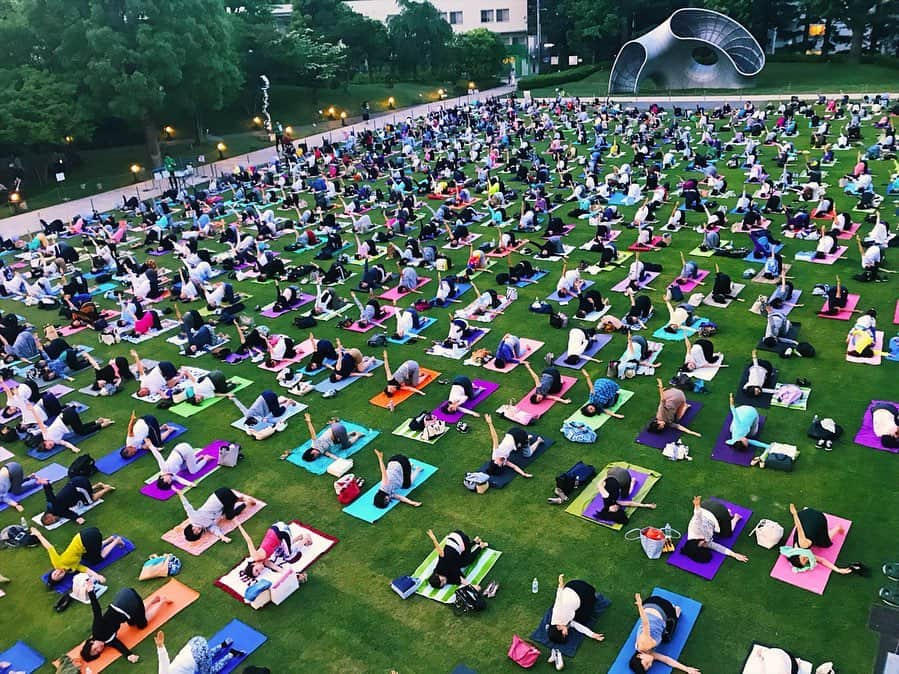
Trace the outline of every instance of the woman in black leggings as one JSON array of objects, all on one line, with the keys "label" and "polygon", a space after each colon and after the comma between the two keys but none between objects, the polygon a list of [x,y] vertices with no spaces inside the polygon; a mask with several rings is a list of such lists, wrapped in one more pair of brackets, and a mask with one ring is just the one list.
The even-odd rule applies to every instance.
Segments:
[{"label": "woman in black leggings", "polygon": [[98,659],[107,646],[111,646],[127,657],[129,662],[136,663],[140,658],[118,639],[117,634],[120,627],[125,623],[139,629],[145,629],[149,623],[163,607],[173,602],[163,595],[156,595],[145,605],[139,594],[133,588],[124,588],[117,593],[107,610],[103,613],[92,586],[92,581],[88,581],[90,589],[88,593],[93,615],[91,635],[84,643],[80,651],[81,658],[87,663]]}]

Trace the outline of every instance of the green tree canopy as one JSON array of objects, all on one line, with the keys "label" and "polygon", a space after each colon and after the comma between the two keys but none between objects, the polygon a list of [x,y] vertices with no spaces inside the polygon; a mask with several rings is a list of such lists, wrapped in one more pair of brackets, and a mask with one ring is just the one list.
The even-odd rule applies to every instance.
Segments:
[{"label": "green tree canopy", "polygon": [[293,4],[293,23],[312,30],[326,41],[334,43],[342,43],[346,48],[346,67],[351,73],[366,69],[373,70],[378,69],[386,65],[389,55],[389,47],[387,30],[383,23],[364,16],[354,11],[343,0],[296,0]]},{"label": "green tree canopy", "polygon": [[388,22],[388,30],[395,68],[399,73],[416,75],[421,68],[435,70],[445,69],[448,65],[449,47],[453,37],[452,29],[433,4],[429,2],[418,2],[414,0],[397,0],[401,10],[399,14],[391,17]]},{"label": "green tree canopy", "polygon": [[506,53],[506,48],[498,35],[486,29],[481,28],[455,35],[452,42],[455,63],[462,76],[474,80],[486,80],[494,76],[502,70],[502,63]]}]

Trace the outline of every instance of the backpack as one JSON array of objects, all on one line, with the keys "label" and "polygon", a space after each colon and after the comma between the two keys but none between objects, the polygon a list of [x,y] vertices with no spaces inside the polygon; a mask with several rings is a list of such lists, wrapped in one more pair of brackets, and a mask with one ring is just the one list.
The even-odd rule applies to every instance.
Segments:
[{"label": "backpack", "polygon": [[693,389],[693,382],[691,377],[684,372],[680,372],[669,380],[669,385],[685,391],[689,391]]},{"label": "backpack", "polygon": [[476,589],[471,585],[464,585],[456,590],[453,603],[454,612],[458,615],[483,611],[486,607],[486,601],[480,591]]},{"label": "backpack", "polygon": [[587,444],[595,443],[597,437],[597,432],[582,422],[576,421],[565,421],[562,427],[561,431],[565,438],[572,442]]},{"label": "backpack", "polygon": [[298,316],[294,318],[293,323],[294,326],[301,329],[306,329],[314,327],[317,325],[316,319],[310,316]]},{"label": "backpack", "polygon": [[718,327],[716,323],[709,321],[704,321],[699,327],[699,333],[701,337],[706,338],[713,336],[718,333]]},{"label": "backpack", "polygon": [[29,533],[28,529],[18,524],[14,524],[6,527],[0,530],[0,545],[4,548],[14,548],[33,547],[37,546],[39,542],[37,538]]},{"label": "backpack", "polygon": [[591,481],[597,474],[594,466],[579,461],[569,469],[556,477],[556,486],[567,495],[569,495]]},{"label": "backpack", "polygon": [[554,312],[549,315],[549,323],[551,327],[558,329],[562,329],[566,327],[568,323],[568,317],[566,314],[559,312]]},{"label": "backpack", "polygon": [[340,504],[344,505],[348,505],[357,499],[361,494],[362,478],[355,477],[351,472],[343,476],[334,482],[334,489]]},{"label": "backpack", "polygon": [[424,411],[414,417],[410,420],[409,425],[410,430],[414,431],[419,432],[423,431],[425,426],[425,422],[428,418],[430,416],[430,412]]},{"label": "backpack", "polygon": [[86,477],[90,477],[97,472],[96,463],[94,459],[88,454],[84,454],[78,456],[71,464],[68,470],[68,478],[79,476]]},{"label": "backpack", "polygon": [[100,343],[107,346],[111,346],[115,344],[120,343],[121,339],[117,329],[107,328],[101,331],[98,337]]},{"label": "backpack", "polygon": [[367,345],[371,347],[384,347],[387,343],[387,335],[384,333],[379,333],[374,335],[367,340]]},{"label": "backpack", "polygon": [[808,358],[814,357],[816,352],[814,348],[810,343],[806,342],[799,342],[797,346],[796,345],[796,350],[800,356]]}]

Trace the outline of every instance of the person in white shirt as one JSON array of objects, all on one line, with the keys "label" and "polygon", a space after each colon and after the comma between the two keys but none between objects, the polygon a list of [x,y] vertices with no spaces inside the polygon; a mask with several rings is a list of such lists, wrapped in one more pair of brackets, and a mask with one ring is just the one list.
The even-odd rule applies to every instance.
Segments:
[{"label": "person in white shirt", "polygon": [[872,422],[874,433],[880,440],[884,447],[891,448],[899,448],[899,408],[890,403],[878,403],[872,406]]},{"label": "person in white shirt", "polygon": [[158,661],[158,674],[216,674],[228,668],[229,663],[236,658],[244,657],[244,653],[232,647],[232,641],[228,639],[212,647],[203,636],[193,636],[177,654],[173,660],[169,657],[164,640],[164,633],[160,629],[155,636]]},{"label": "person in white shirt", "polygon": [[593,631],[584,624],[592,618],[597,601],[595,588],[584,580],[573,580],[566,583],[564,574],[560,574],[558,580],[558,586],[547,630],[547,636],[552,643],[564,644],[569,640],[569,629],[573,629],[596,641],[604,641],[604,635]]},{"label": "person in white shirt", "polygon": [[184,471],[195,475],[202,469],[205,464],[213,459],[209,454],[202,454],[202,449],[195,449],[188,442],[177,443],[168,456],[164,458],[158,449],[154,445],[149,445],[148,449],[155,459],[159,468],[159,473],[156,480],[156,486],[162,490],[172,489],[176,483],[186,487],[194,487],[197,483],[179,476],[180,471]]},{"label": "person in white shirt", "polygon": [[254,499],[246,496],[240,495],[228,488],[222,487],[215,490],[199,508],[195,509],[188,501],[183,490],[178,493],[188,520],[183,532],[186,540],[192,542],[198,541],[207,532],[211,533],[223,542],[227,543],[231,540],[223,531],[220,526],[221,520],[232,520],[238,516],[248,507],[253,507],[256,503]]},{"label": "person in white shirt", "polygon": [[744,563],[748,561],[746,556],[735,552],[715,541],[714,537],[728,538],[733,535],[734,528],[740,520],[740,516],[732,514],[724,504],[716,500],[704,500],[699,496],[694,496],[693,501],[694,511],[688,526],[686,542],[681,551],[691,559],[700,563],[707,563],[711,561],[713,551],[733,558]]}]

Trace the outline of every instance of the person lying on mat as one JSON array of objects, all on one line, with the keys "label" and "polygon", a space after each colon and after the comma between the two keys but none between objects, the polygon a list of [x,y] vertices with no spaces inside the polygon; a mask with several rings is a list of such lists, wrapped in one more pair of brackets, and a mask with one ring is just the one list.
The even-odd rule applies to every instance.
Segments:
[{"label": "person lying on mat", "polygon": [[606,378],[601,378],[594,382],[585,368],[582,372],[589,390],[587,403],[580,410],[584,416],[591,417],[601,414],[606,414],[615,418],[624,419],[623,415],[611,411],[611,407],[615,406],[618,402],[620,397],[620,386],[613,380]]},{"label": "person lying on mat", "polygon": [[[399,340],[405,337],[420,339],[425,338],[412,331],[417,331],[421,329],[423,324],[420,314],[413,306],[406,308],[398,308],[395,315],[396,329],[392,337]],[[393,306],[397,307],[395,301]]]},{"label": "person lying on mat", "polygon": [[880,440],[883,446],[887,448],[899,448],[899,407],[890,403],[881,402],[872,405],[872,422],[874,433]]},{"label": "person lying on mat", "polygon": [[[785,650],[777,647],[754,648],[749,657],[743,671],[759,674],[797,674],[801,671],[802,660]],[[834,669],[819,669],[823,673],[828,671],[832,673]]]},{"label": "person lying on mat", "polygon": [[569,330],[567,346],[567,351],[568,355],[565,360],[566,364],[575,365],[582,360],[585,360],[599,364],[601,361],[585,354],[586,351],[592,347],[596,333],[595,329],[589,328],[585,329],[574,327]]},{"label": "person lying on mat", "polygon": [[174,446],[168,456],[164,458],[158,448],[152,444],[148,444],[147,448],[156,460],[159,470],[156,480],[156,486],[161,490],[175,489],[175,482],[184,487],[195,487],[196,483],[180,476],[180,472],[185,471],[191,474],[196,474],[202,469],[204,465],[213,459],[210,455],[202,453],[203,449],[196,449],[186,442],[180,442]]},{"label": "person lying on mat", "polygon": [[732,445],[741,450],[748,450],[750,446],[767,449],[770,445],[756,439],[760,428],[760,415],[754,407],[747,405],[735,406],[733,392],[729,396],[729,402],[731,414],[731,420],[729,428],[730,437],[725,441],[727,445]]},{"label": "person lying on mat", "polygon": [[768,361],[762,360],[758,360],[756,349],[752,350],[752,362],[748,369],[746,382],[743,386],[743,393],[748,396],[753,397],[758,397],[765,393],[774,393],[774,388],[765,388],[765,384],[774,372],[773,365]]},{"label": "person lying on mat", "polygon": [[734,529],[740,520],[740,515],[731,513],[727,507],[719,501],[713,500],[704,500],[699,496],[694,496],[693,501],[694,510],[688,526],[686,541],[681,552],[697,563],[709,563],[712,559],[712,551],[718,552],[741,562],[745,562],[749,559],[744,555],[737,553],[715,541],[715,537],[727,538],[733,535]]},{"label": "person lying on mat", "polygon": [[766,316],[766,327],[765,334],[762,341],[767,348],[772,349],[779,343],[787,344],[794,347],[798,345],[798,342],[788,336],[792,329],[792,324],[782,311],[777,310],[770,306],[762,306],[762,314]]},{"label": "person lying on mat", "polygon": [[410,359],[403,362],[396,370],[392,372],[390,367],[387,350],[385,349],[382,355],[384,362],[384,366],[387,383],[383,392],[388,398],[403,390],[407,390],[420,395],[426,395],[418,387],[422,379],[420,366],[417,361]]},{"label": "person lying on mat", "polygon": [[46,502],[45,510],[40,517],[40,522],[45,526],[51,526],[63,518],[74,521],[80,525],[84,525],[84,518],[75,513],[74,508],[81,506],[89,506],[116,488],[104,483],[99,483],[92,485],[89,479],[83,476],[74,476],[69,478],[65,485],[55,492],[50,481],[44,478],[35,478],[38,484],[42,486]]},{"label": "person lying on mat", "polygon": [[520,452],[522,456],[529,457],[533,454],[542,442],[542,437],[530,434],[522,428],[512,427],[506,431],[501,441],[498,440],[498,436],[490,414],[485,414],[485,419],[491,436],[492,450],[491,461],[486,471],[489,475],[500,475],[506,466],[523,477],[530,478],[534,475],[524,471],[509,458],[513,452]]},{"label": "person lying on mat", "polygon": [[547,631],[547,637],[552,643],[563,644],[569,642],[569,631],[573,629],[596,641],[603,641],[605,637],[602,633],[597,633],[586,627],[584,623],[588,622],[594,615],[596,599],[596,589],[584,580],[573,580],[566,582],[564,574],[560,574],[558,578],[558,585]]},{"label": "person lying on mat", "polygon": [[620,524],[626,524],[629,520],[625,507],[656,509],[656,503],[645,503],[628,500],[632,487],[632,477],[627,469],[619,467],[611,467],[602,481],[598,481],[597,492],[602,498],[602,508],[598,510],[594,516],[595,518]]},{"label": "person lying on mat", "polygon": [[581,291],[577,296],[578,302],[578,307],[574,316],[582,319],[594,312],[600,312],[611,305],[609,301],[603,297],[601,293],[597,288],[592,287]]},{"label": "person lying on mat", "polygon": [[33,473],[26,476],[23,468],[19,462],[11,461],[0,467],[0,502],[14,508],[19,512],[24,512],[23,506],[12,497],[25,493],[38,484]]},{"label": "person lying on mat", "polygon": [[288,409],[298,403],[289,398],[278,395],[269,389],[266,389],[257,397],[249,408],[245,407],[234,394],[229,392],[226,397],[233,402],[240,411],[248,426],[254,426],[261,422],[271,424],[285,415]]},{"label": "person lying on mat", "polygon": [[501,315],[505,312],[499,308],[502,304],[504,298],[500,297],[496,290],[492,289],[488,289],[482,293],[477,286],[472,280],[471,284],[476,294],[476,299],[471,303],[470,308],[472,315],[479,316],[492,316]]},{"label": "person lying on mat", "polygon": [[[331,417],[328,422],[328,426],[321,434],[317,434],[310,415],[307,411],[304,417],[311,441],[310,447],[301,455],[304,461],[311,462],[323,455],[333,460],[341,458],[329,450],[336,447],[344,450],[349,449],[354,443],[363,437],[363,433],[356,431],[348,432],[344,424],[336,417]],[[284,455],[290,454],[289,449]]]},{"label": "person lying on mat", "polygon": [[641,674],[650,671],[655,661],[686,674],[701,674],[697,668],[687,666],[664,654],[654,651],[660,645],[671,640],[676,629],[681,615],[681,607],[661,597],[651,596],[644,602],[638,592],[634,597],[641,623],[635,642],[635,653],[628,663],[630,670],[636,674]]},{"label": "person lying on mat", "polygon": [[326,339],[316,339],[311,331],[309,335],[309,340],[313,346],[313,352],[306,366],[307,371],[315,372],[323,367],[326,360],[337,360],[338,356],[337,352],[332,342]]},{"label": "person lying on mat", "polygon": [[359,318],[357,322],[360,327],[366,327],[374,321],[379,321],[385,317],[385,313],[378,300],[373,297],[369,297],[365,304],[363,305],[354,291],[350,292],[352,300],[359,310]]},{"label": "person lying on mat", "polygon": [[102,367],[90,354],[86,352],[82,354],[94,370],[94,381],[91,385],[92,390],[99,391],[101,395],[110,395],[118,391],[125,381],[132,380],[134,376],[129,366],[128,360],[123,356],[118,356],[109,360],[107,364]]},{"label": "person lying on mat", "polygon": [[530,375],[535,385],[535,391],[531,395],[529,399],[530,403],[534,405],[538,404],[547,399],[566,404],[570,404],[571,400],[557,395],[562,392],[563,384],[562,377],[558,369],[550,366],[544,369],[539,376],[535,372],[529,362],[525,359],[522,363]]},{"label": "person lying on mat", "polygon": [[458,375],[452,380],[447,400],[442,406],[442,410],[447,414],[453,414],[458,412],[479,418],[480,414],[462,406],[467,402],[473,400],[477,395],[472,382],[469,378],[463,375]]},{"label": "person lying on mat", "polygon": [[715,352],[713,343],[707,339],[698,339],[695,344],[691,344],[689,337],[685,334],[684,339],[686,355],[682,369],[688,372],[706,367],[727,367],[722,363],[723,359],[723,354],[719,352]]},{"label": "person lying on mat", "polygon": [[826,516],[823,512],[807,507],[799,511],[792,502],[789,507],[795,527],[795,531],[791,539],[783,546],[779,547],[779,552],[786,557],[792,566],[795,574],[810,571],[820,564],[826,568],[843,575],[868,575],[869,569],[861,562],[855,561],[847,567],[841,567],[814,553],[811,548],[830,548],[833,544],[833,537],[845,535],[845,529],[839,525],[829,528]]},{"label": "person lying on mat", "polygon": [[158,665],[158,674],[216,674],[230,668],[230,664],[233,660],[243,658],[246,654],[232,646],[232,641],[228,638],[213,647],[203,636],[193,636],[176,655],[174,659],[170,659],[168,652],[165,646],[164,635],[163,631],[158,631],[154,638],[157,651]]},{"label": "person lying on mat", "polygon": [[572,297],[578,295],[585,282],[581,279],[580,273],[577,269],[567,270],[567,262],[563,264],[562,274],[556,285],[556,293],[561,297]]},{"label": "person lying on mat", "polygon": [[790,301],[795,291],[795,285],[788,280],[785,272],[782,268],[780,276],[780,281],[775,287],[769,298],[767,300],[767,304],[777,310],[781,310],[785,307],[801,307],[805,305]]},{"label": "person lying on mat", "polygon": [[476,536],[473,540],[460,530],[456,530],[446,536],[446,542],[442,545],[435,535],[432,529],[428,529],[427,534],[439,555],[433,572],[428,579],[428,584],[435,589],[439,589],[449,585],[456,585],[460,586],[471,585],[476,589],[480,590],[480,586],[469,581],[463,574],[464,569],[473,564],[481,551],[488,547],[488,543]]},{"label": "person lying on mat", "polygon": [[31,527],[30,532],[47,552],[49,557],[52,568],[47,579],[48,586],[52,588],[61,581],[70,573],[86,573],[100,583],[105,584],[106,580],[104,576],[91,569],[89,565],[95,565],[105,559],[118,547],[124,547],[124,542],[120,536],[111,536],[104,539],[99,529],[92,527],[85,528],[73,536],[69,544],[61,554],[44,536],[37,527]]},{"label": "person lying on mat", "polygon": [[159,448],[176,431],[175,427],[165,424],[160,425],[155,416],[147,415],[137,418],[135,413],[132,409],[126,434],[125,444],[120,453],[123,458],[131,458],[139,452],[152,447]]},{"label": "person lying on mat", "polygon": [[36,423],[41,439],[36,449],[48,452],[58,445],[67,448],[76,453],[82,451],[78,447],[65,439],[65,437],[74,435],[84,437],[92,434],[115,423],[112,419],[100,417],[96,420],[87,422],[82,421],[79,414],[73,406],[65,406],[61,413],[57,415],[49,425],[45,423],[32,404],[28,403],[26,407]]},{"label": "person lying on mat", "polygon": [[501,339],[494,353],[493,365],[497,368],[504,369],[507,365],[519,362],[523,355],[523,349],[519,337],[510,333],[506,333]]},{"label": "person lying on mat", "polygon": [[[267,569],[278,571],[282,570],[282,566],[278,562],[294,563],[302,557],[302,548],[307,548],[313,544],[313,538],[302,532],[293,537],[289,524],[279,521],[270,526],[267,530],[258,548],[240,523],[237,527],[247,545],[249,561],[241,572],[241,577],[250,580],[257,578]],[[308,576],[303,572],[295,574],[300,582],[305,582]]]},{"label": "person lying on mat", "polygon": [[648,320],[652,317],[654,309],[650,298],[646,295],[635,295],[633,289],[629,288],[624,292],[629,298],[630,302],[630,306],[624,319],[624,323],[631,327],[638,329],[644,329]]},{"label": "person lying on mat", "polygon": [[344,348],[339,337],[336,342],[338,356],[336,362],[333,366],[326,365],[324,366],[332,371],[328,379],[333,383],[338,382],[353,377],[371,377],[372,373],[366,371],[374,362],[373,358],[368,356],[364,356],[360,350],[356,348]]},{"label": "person lying on mat", "polygon": [[88,579],[88,595],[93,613],[91,635],[83,644],[79,653],[84,662],[91,662],[99,658],[107,646],[114,648],[127,658],[130,663],[137,663],[140,657],[134,653],[117,638],[118,629],[125,623],[138,629],[145,629],[161,610],[172,601],[163,595],[156,595],[145,604],[138,593],[132,588],[124,588],[118,591],[106,611],[102,611],[93,588],[93,579]]},{"label": "person lying on mat", "polygon": [[676,333],[683,328],[691,326],[694,320],[694,309],[692,305],[687,303],[678,304],[677,307],[673,306],[670,301],[670,293],[666,293],[665,305],[668,311],[668,319],[664,330],[669,333]]},{"label": "person lying on mat", "polygon": [[640,367],[648,368],[654,372],[656,365],[652,360],[654,352],[650,350],[648,342],[642,335],[634,335],[628,330],[626,347],[625,351],[618,365],[618,378],[631,378],[635,376]]},{"label": "person lying on mat", "polygon": [[[687,260],[682,252],[680,253],[681,265],[681,269],[679,274],[675,277],[674,282],[675,284],[682,285],[692,281],[697,281],[700,269],[697,263],[691,260]],[[704,285],[704,282],[699,282],[698,285]]]},{"label": "person lying on mat", "polygon": [[224,395],[235,388],[235,384],[229,381],[221,370],[213,370],[197,378],[192,371],[188,369],[185,374],[190,383],[184,388],[185,401],[198,406],[205,400],[214,398],[218,395]]},{"label": "person lying on mat", "polygon": [[233,520],[247,508],[255,505],[255,500],[247,496],[241,495],[228,488],[222,487],[215,490],[197,510],[187,501],[186,490],[181,490],[177,492],[187,516],[188,522],[183,531],[186,540],[191,542],[198,541],[207,531],[223,542],[229,543],[231,539],[225,535],[220,526],[220,522],[224,520]]},{"label": "person lying on mat", "polygon": [[162,394],[177,387],[183,379],[181,372],[170,361],[161,361],[149,370],[145,368],[136,350],[131,349],[130,353],[135,360],[135,367],[137,371],[138,387],[137,395],[142,398]]},{"label": "person lying on mat", "polygon": [[657,378],[657,382],[660,400],[654,419],[648,425],[647,430],[653,433],[660,433],[669,428],[673,428],[690,435],[701,438],[701,434],[690,429],[680,423],[690,407],[683,391],[675,387],[665,388],[662,380]]},{"label": "person lying on mat", "polygon": [[391,457],[385,465],[383,453],[375,448],[374,452],[378,460],[381,477],[378,490],[373,497],[374,506],[382,509],[387,508],[392,500],[407,504],[416,507],[421,506],[421,502],[413,500],[397,492],[402,489],[409,489],[417,478],[421,471],[420,467],[413,467],[408,457],[398,454]]}]

